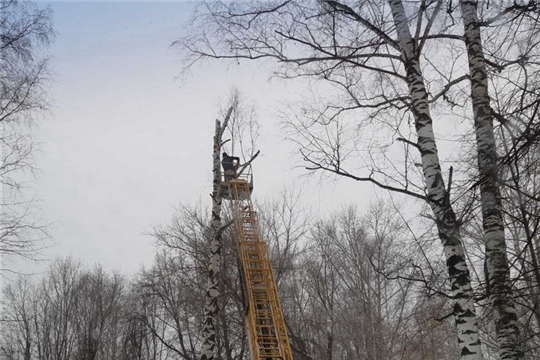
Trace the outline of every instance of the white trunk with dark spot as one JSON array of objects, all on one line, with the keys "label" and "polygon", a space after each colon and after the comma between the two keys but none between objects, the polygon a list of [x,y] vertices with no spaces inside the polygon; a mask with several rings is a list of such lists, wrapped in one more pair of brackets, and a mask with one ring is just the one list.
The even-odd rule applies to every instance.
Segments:
[{"label": "white trunk with dark spot", "polygon": [[211,230],[210,259],[208,269],[208,282],[205,297],[205,307],[204,311],[205,317],[202,332],[202,342],[199,355],[199,360],[214,360],[216,348],[216,326],[218,319],[219,306],[218,305],[219,287],[221,256],[221,247],[222,243],[221,238],[221,211],[222,205],[220,156],[222,136],[223,132],[220,123],[217,119],[214,139],[213,158],[213,185],[212,198],[213,200],[211,224]]},{"label": "white trunk with dark spot", "polygon": [[412,102],[412,109],[415,119],[415,125],[418,139],[417,143],[420,150],[423,172],[429,204],[435,216],[437,222],[438,232],[442,243],[454,301],[454,315],[461,354],[461,359],[472,360],[479,360],[483,359],[479,335],[469,271],[465,259],[459,224],[457,223],[454,212],[450,204],[442,175],[429,107],[425,85],[418,58],[414,52],[414,41],[411,36],[402,0],[390,0],[389,4],[391,8],[401,52],[407,75],[407,81]]},{"label": "white trunk with dark spot", "polygon": [[498,176],[496,146],[493,128],[493,117],[491,111],[487,79],[487,73],[477,15],[477,0],[460,0],[470,72],[472,102],[474,114],[480,184],[485,250],[486,248],[486,263],[491,300],[495,315],[495,325],[497,336],[500,359],[521,359],[519,348],[519,331],[516,312],[512,298],[503,221],[500,190],[498,184]]}]

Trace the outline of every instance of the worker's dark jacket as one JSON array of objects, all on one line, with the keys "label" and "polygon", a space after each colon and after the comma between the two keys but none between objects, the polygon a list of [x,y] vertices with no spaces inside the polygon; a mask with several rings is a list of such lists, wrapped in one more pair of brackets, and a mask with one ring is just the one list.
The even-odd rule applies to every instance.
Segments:
[{"label": "worker's dark jacket", "polygon": [[235,167],[234,160],[239,161],[239,159],[238,157],[228,156],[224,156],[222,160],[222,164],[223,168],[225,171],[230,170],[235,170]]}]

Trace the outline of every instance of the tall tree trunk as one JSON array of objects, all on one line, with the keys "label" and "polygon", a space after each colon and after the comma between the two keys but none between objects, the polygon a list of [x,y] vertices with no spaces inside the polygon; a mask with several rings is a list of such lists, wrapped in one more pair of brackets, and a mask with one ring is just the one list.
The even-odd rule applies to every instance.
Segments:
[{"label": "tall tree trunk", "polygon": [[327,354],[326,359],[329,360],[333,360],[333,344],[334,340],[333,329],[333,322],[331,318],[328,318],[327,323],[326,333],[327,337],[327,348],[326,350]]},{"label": "tall tree trunk", "polygon": [[216,349],[216,325],[218,321],[219,304],[218,300],[220,284],[220,269],[221,261],[222,233],[221,210],[222,206],[220,158],[222,141],[222,137],[233,109],[231,106],[226,116],[222,127],[220,120],[216,120],[213,150],[213,180],[212,203],[211,228],[210,259],[208,269],[208,276],[207,289],[205,295],[205,306],[204,310],[205,318],[202,333],[202,341],[199,356],[199,360],[214,360]]},{"label": "tall tree trunk", "polygon": [[486,65],[483,52],[480,29],[477,14],[477,0],[460,0],[461,10],[463,19],[465,40],[467,49],[471,83],[471,95],[474,114],[477,149],[484,236],[484,241],[486,252],[486,263],[490,292],[490,297],[495,315],[495,325],[497,336],[500,359],[518,359],[522,357],[519,348],[519,331],[515,307],[511,297],[511,290],[502,212],[501,198],[498,180],[497,157],[492,115],[488,90]]},{"label": "tall tree trunk", "polygon": [[450,203],[449,194],[444,184],[432,123],[424,80],[420,67],[419,59],[414,50],[414,42],[412,38],[402,0],[390,0],[389,3],[395,24],[402,58],[406,71],[407,81],[412,102],[411,108],[415,118],[415,125],[418,139],[417,144],[421,154],[423,172],[429,204],[435,216],[439,235],[442,243],[454,301],[454,315],[457,331],[458,340],[461,351],[461,359],[473,360],[479,360],[483,359],[479,335],[469,271],[465,259],[460,229]]}]

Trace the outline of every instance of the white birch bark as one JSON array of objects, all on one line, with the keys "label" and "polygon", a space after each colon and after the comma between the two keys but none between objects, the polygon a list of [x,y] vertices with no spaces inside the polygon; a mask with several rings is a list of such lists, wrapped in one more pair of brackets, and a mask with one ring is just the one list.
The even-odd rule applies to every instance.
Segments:
[{"label": "white birch bark", "polygon": [[522,355],[519,349],[519,331],[515,307],[511,297],[511,288],[503,221],[500,190],[498,183],[498,176],[496,146],[493,128],[493,118],[490,105],[490,98],[488,90],[487,73],[478,21],[476,0],[460,0],[461,10],[463,20],[465,41],[467,49],[471,84],[471,94],[474,116],[477,147],[477,157],[480,180],[480,187],[483,221],[484,241],[486,252],[486,263],[490,293],[490,298],[495,314],[495,325],[497,336],[500,359],[520,359]]},{"label": "white birch bark", "polygon": [[220,120],[216,120],[213,150],[213,180],[212,203],[211,228],[210,259],[208,269],[208,278],[207,287],[205,295],[204,322],[202,332],[202,341],[198,358],[201,360],[215,360],[216,350],[216,325],[218,321],[219,305],[218,300],[219,294],[220,276],[222,237],[222,229],[221,212],[222,206],[220,154],[221,154],[222,137],[231,115],[233,108],[229,108],[222,127]]},{"label": "white birch bark", "polygon": [[402,59],[405,66],[408,86],[412,102],[412,111],[415,118],[415,125],[418,139],[417,144],[421,154],[421,159],[428,200],[436,219],[439,236],[442,242],[447,267],[454,301],[454,314],[459,345],[461,352],[461,359],[472,360],[479,360],[483,359],[478,329],[478,323],[475,310],[469,271],[465,259],[459,225],[456,220],[455,214],[450,204],[448,191],[445,187],[438,154],[424,81],[418,57],[414,50],[414,42],[412,38],[402,0],[390,0],[389,3],[396,28]]}]

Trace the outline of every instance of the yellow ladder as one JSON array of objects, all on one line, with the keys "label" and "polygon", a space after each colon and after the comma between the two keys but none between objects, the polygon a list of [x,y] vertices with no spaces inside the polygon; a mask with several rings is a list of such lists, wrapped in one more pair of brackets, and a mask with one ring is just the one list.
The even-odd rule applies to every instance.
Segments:
[{"label": "yellow ladder", "polygon": [[248,182],[243,179],[235,179],[230,181],[231,198],[233,211],[235,218],[238,245],[243,269],[247,301],[247,314],[252,360],[292,360],[292,355],[282,309],[277,290],[277,286],[270,259],[267,243],[262,239],[256,213],[252,207]]}]

